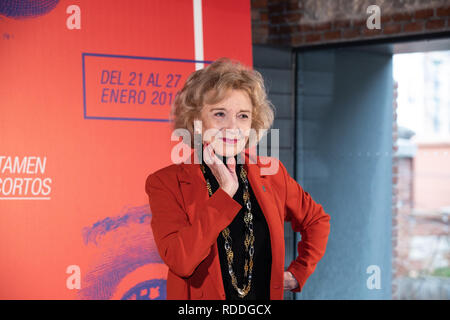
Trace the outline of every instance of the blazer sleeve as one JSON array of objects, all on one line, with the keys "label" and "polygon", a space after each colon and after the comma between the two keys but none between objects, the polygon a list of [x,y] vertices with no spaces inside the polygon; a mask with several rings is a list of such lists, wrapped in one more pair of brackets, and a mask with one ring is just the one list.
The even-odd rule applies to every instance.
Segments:
[{"label": "blazer sleeve", "polygon": [[313,273],[319,260],[322,258],[325,253],[328,237],[330,230],[330,217],[324,210],[322,206],[314,201],[308,192],[304,191],[302,187],[289,175],[286,169],[280,162],[280,166],[282,169],[286,184],[285,221],[290,221],[293,231],[301,233],[301,241],[299,241],[297,246],[298,254],[297,258],[291,262],[287,270],[291,272],[298,282],[299,286],[290,292],[300,292],[309,276]]},{"label": "blazer sleeve", "polygon": [[148,194],[152,216],[151,226],[155,242],[160,256],[171,271],[181,277],[186,278],[191,276],[197,267],[209,254],[213,245],[221,231],[231,223],[242,206],[225,192],[222,188],[218,188],[216,192],[203,203],[196,205],[195,220],[190,222],[186,213],[176,199],[174,192],[178,191],[174,188],[170,188],[158,175],[152,174],[146,179],[146,193]]}]

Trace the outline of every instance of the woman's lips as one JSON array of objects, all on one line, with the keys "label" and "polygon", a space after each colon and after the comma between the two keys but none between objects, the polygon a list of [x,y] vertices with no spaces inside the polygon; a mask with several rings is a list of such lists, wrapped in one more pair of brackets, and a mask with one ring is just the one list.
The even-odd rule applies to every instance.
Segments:
[{"label": "woman's lips", "polygon": [[238,141],[238,139],[232,139],[222,138],[222,140],[226,143],[232,144],[236,144]]}]

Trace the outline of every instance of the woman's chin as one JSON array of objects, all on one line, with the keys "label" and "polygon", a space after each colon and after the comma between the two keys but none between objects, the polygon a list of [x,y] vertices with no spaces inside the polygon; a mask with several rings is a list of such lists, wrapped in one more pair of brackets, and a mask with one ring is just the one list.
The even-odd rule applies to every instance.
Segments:
[{"label": "woman's chin", "polygon": [[242,151],[244,146],[242,143],[237,143],[234,145],[228,145],[224,143],[218,143],[218,145],[213,144],[214,149],[216,154],[217,154],[223,157],[233,157]]}]

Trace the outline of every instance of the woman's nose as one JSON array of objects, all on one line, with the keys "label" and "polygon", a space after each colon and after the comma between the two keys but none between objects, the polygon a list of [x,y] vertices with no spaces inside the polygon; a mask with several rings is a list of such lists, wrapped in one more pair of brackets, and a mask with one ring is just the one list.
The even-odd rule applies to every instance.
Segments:
[{"label": "woman's nose", "polygon": [[225,136],[231,138],[235,138],[240,135],[239,134],[240,131],[238,127],[237,127],[235,123],[234,125],[230,125],[223,129],[223,136]]},{"label": "woman's nose", "polygon": [[230,129],[233,130],[237,129],[237,121],[235,117],[229,117],[227,120],[226,129]]}]

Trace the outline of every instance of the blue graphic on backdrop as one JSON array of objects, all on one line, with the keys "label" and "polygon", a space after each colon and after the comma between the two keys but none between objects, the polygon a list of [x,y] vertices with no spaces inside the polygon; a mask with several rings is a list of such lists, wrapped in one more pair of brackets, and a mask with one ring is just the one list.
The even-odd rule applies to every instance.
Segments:
[{"label": "blue graphic on backdrop", "polygon": [[47,14],[55,8],[59,1],[60,0],[0,0],[0,15],[3,15],[7,17],[18,19],[29,18],[33,18]]},{"label": "blue graphic on backdrop", "polygon": [[[160,288],[166,288],[166,279],[154,279],[152,280],[145,281],[133,287],[129,290],[122,296],[122,300],[128,300],[132,299],[137,300],[149,300],[149,293],[153,289],[158,288],[158,292],[160,292],[159,296],[151,300],[166,300],[166,290],[161,291]],[[141,294],[144,292],[146,294]]]},{"label": "blue graphic on backdrop", "polygon": [[[151,218],[150,205],[145,205],[138,207],[125,208],[124,214],[113,217],[108,217],[95,223],[90,227],[86,227],[82,230],[84,244],[94,250],[95,254],[91,258],[89,270],[82,272],[82,287],[78,292],[80,299],[93,299],[97,300],[114,299],[159,300],[166,299],[166,279],[162,278],[160,272],[152,276],[154,270],[160,270],[164,263],[160,257],[154,242],[150,224]],[[136,280],[136,273],[145,268],[145,272],[139,274]],[[127,281],[127,277],[131,277],[133,281]]]}]

